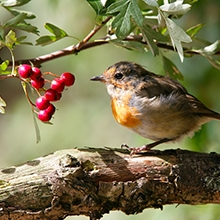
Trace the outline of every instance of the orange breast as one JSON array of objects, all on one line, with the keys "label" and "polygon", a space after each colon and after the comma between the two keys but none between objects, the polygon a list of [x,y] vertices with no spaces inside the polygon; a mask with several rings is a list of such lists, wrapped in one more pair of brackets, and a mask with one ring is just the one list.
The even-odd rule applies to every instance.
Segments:
[{"label": "orange breast", "polygon": [[136,116],[138,112],[137,111],[134,107],[129,107],[127,102],[119,102],[115,99],[112,99],[111,102],[112,112],[116,121],[122,125],[127,127],[132,128],[140,124],[141,122]]}]

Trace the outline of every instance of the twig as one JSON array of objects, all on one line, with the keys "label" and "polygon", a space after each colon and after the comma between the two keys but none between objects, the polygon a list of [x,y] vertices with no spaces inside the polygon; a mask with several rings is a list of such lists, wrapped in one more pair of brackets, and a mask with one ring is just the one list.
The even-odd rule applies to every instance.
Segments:
[{"label": "twig", "polygon": [[[84,50],[94,47],[99,46],[110,43],[109,38],[109,36],[106,36],[95,41],[89,42],[88,42],[104,25],[104,23],[101,25],[92,30],[81,42],[76,45],[72,45],[66,48],[47,54],[35,58],[18,60],[15,61],[15,65],[17,65],[27,63],[29,64],[31,62],[35,66],[39,66],[43,63],[65,56],[75,54],[75,55]],[[129,35],[123,40],[126,41],[133,41],[141,43],[145,45],[147,45],[147,44],[142,38],[140,35]],[[159,48],[164,49],[171,51],[175,51],[172,45],[170,45],[163,43],[159,43],[158,41],[157,45]],[[183,47],[184,52],[185,54],[190,56],[195,55],[199,55],[200,53],[196,51],[193,51],[187,48]],[[220,50],[216,51],[214,55],[220,55]],[[12,66],[12,62],[9,62],[9,66]],[[110,17],[104,21],[110,20]]]}]

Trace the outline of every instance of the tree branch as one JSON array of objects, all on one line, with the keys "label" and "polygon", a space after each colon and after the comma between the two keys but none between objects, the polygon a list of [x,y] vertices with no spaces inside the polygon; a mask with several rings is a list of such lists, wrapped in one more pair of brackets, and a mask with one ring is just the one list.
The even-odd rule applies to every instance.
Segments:
[{"label": "tree branch", "polygon": [[85,215],[90,217],[90,219],[99,219],[104,213],[108,213],[111,210],[120,210],[128,214],[132,214],[141,212],[146,208],[163,208],[163,205],[170,204],[193,204],[191,205],[213,203],[220,204],[220,187],[219,180],[220,172],[219,168],[220,160],[220,155],[214,153],[210,154],[201,153],[179,150],[151,151],[144,154],[130,156],[126,150],[116,149],[105,149],[88,148],[84,149],[71,149],[58,151],[43,157],[33,160],[21,165],[7,168],[0,170],[0,219],[4,220],[15,219],[25,220],[32,219],[63,219],[69,215]]},{"label": "tree branch", "polygon": [[[89,42],[85,42],[84,40],[78,44],[77,45],[73,45],[61,50],[40,56],[35,58],[18,60],[15,61],[15,65],[17,65],[27,63],[29,64],[30,62],[34,64],[35,66],[39,66],[43,63],[65,56],[75,54],[75,55],[82,51],[90,48],[99,46],[110,43],[110,41],[106,39],[109,37],[105,37],[95,41]],[[133,41],[141,43],[145,45],[147,45],[147,43],[143,41],[142,37],[139,35],[135,35],[133,36],[129,36],[124,39],[124,41]],[[157,43],[157,46],[162,49],[165,49],[170,51],[174,51],[174,50],[173,46],[166,44],[161,43]],[[190,55],[197,55],[201,53],[194,51],[192,51],[187,48],[183,48],[185,54],[189,56]],[[220,55],[220,51],[215,51],[217,52],[213,55]],[[10,61],[9,66],[13,65]]]}]

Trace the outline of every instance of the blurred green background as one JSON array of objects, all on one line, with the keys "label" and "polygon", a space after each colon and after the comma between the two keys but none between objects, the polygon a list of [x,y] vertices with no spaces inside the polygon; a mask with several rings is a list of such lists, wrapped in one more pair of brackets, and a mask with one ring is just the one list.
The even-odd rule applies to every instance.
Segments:
[{"label": "blurred green background", "polygon": [[[0,81],[0,94],[7,103],[6,114],[0,116],[0,148],[1,152],[0,167],[15,165],[44,155],[57,150],[84,146],[101,147],[105,146],[118,147],[124,142],[132,146],[139,146],[150,142],[116,123],[111,114],[109,98],[104,85],[89,80],[92,76],[99,75],[108,67],[116,62],[123,60],[133,61],[144,65],[149,70],[163,75],[163,66],[159,57],[153,57],[151,53],[139,53],[121,49],[109,44],[83,51],[78,54],[57,59],[42,65],[42,72],[49,71],[59,74],[68,70],[76,75],[76,84],[63,93],[63,98],[55,104],[58,109],[53,120],[53,125],[48,125],[38,122],[41,133],[41,142],[36,144],[35,132],[31,109],[26,99],[19,81],[15,79],[11,79]],[[72,1],[66,0],[59,1],[51,0],[37,1],[33,0],[23,8],[34,13],[38,17],[31,22],[39,28],[42,35],[49,33],[43,28],[44,23],[49,22],[63,29],[69,34],[81,39],[87,35],[94,26],[95,22],[95,13],[85,0]],[[220,112],[220,71],[213,68],[204,58],[197,56],[185,59],[184,63],[180,63],[179,58],[175,53],[168,54],[184,75],[184,79],[181,83],[187,88],[189,92],[197,97],[209,107],[214,110]],[[218,205],[193,206],[179,205],[164,206],[164,211],[149,209],[140,214],[129,216],[117,211],[104,215],[103,220],[108,220],[115,218],[119,220],[130,219],[140,220],[145,219],[153,220],[157,219],[172,220],[176,219],[181,220],[185,219],[194,220],[218,220],[220,215],[220,209]],[[220,0],[211,0],[209,1],[199,1],[193,5],[192,9],[180,20],[182,28],[186,29],[199,23],[206,23],[205,27],[197,35],[212,42],[220,38]],[[219,153],[220,134],[220,122],[213,121],[204,126],[201,131],[196,133],[193,139],[187,138],[180,144],[162,144],[158,149],[179,148],[207,152],[215,151]],[[20,46],[14,50],[16,59],[32,58],[59,50],[76,43],[76,40],[69,38],[45,47]],[[0,18],[2,23],[10,18],[9,14],[0,7]],[[9,52],[3,48],[0,52],[1,59],[9,58]],[[34,42],[38,37],[34,35],[29,35],[28,40]],[[87,217],[67,217],[68,220],[75,219],[88,219]],[[101,37],[105,35],[105,28],[95,37]]]}]

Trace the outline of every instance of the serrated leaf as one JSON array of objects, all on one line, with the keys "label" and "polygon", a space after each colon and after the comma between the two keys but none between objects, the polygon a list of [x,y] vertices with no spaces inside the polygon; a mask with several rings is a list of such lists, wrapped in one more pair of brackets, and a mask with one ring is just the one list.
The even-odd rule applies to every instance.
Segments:
[{"label": "serrated leaf", "polygon": [[174,63],[170,60],[164,56],[162,56],[164,70],[166,75],[171,77],[171,78],[183,80],[183,76],[182,74]]},{"label": "serrated leaf", "polygon": [[160,9],[164,12],[168,13],[169,14],[178,15],[182,15],[186,13],[191,9],[191,5],[189,4],[183,4],[183,0],[179,0],[169,4],[165,4],[161,6],[160,5]]},{"label": "serrated leaf", "polygon": [[126,5],[130,2],[127,0],[120,0],[118,1],[117,1],[109,6],[107,9],[107,13],[109,14],[113,14],[122,11],[120,10],[125,10],[123,9],[128,7]]},{"label": "serrated leaf", "polygon": [[8,0],[0,2],[2,6],[3,5],[4,7],[8,7],[21,6],[28,3],[28,2],[32,0]]},{"label": "serrated leaf", "polygon": [[103,8],[103,5],[101,1],[99,0],[87,0],[87,1],[95,11],[98,15],[99,13]]},{"label": "serrated leaf", "polygon": [[6,47],[7,47],[11,49],[12,49],[17,40],[16,36],[14,31],[10,30],[9,32],[5,37],[5,43]]},{"label": "serrated leaf", "polygon": [[185,32],[192,38],[199,32],[204,25],[202,24],[198,24],[190,28]]},{"label": "serrated leaf", "polygon": [[3,26],[4,27],[10,27],[14,26],[23,21],[24,21],[25,17],[26,19],[26,14],[24,13],[20,13],[22,14],[19,14],[6,22]]},{"label": "serrated leaf", "polygon": [[68,36],[66,32],[60,28],[50,23],[46,23],[44,26],[47,30],[53,34],[58,38],[62,38]]},{"label": "serrated leaf", "polygon": [[135,22],[138,26],[142,26],[143,22],[144,19],[141,11],[136,1],[137,0],[130,0],[129,11],[130,15],[131,15]]},{"label": "serrated leaf", "polygon": [[157,0],[143,0],[144,2],[150,6],[152,6],[157,7],[158,5]]},{"label": "serrated leaf", "polygon": [[146,51],[144,45],[142,43],[133,41],[127,41],[115,39],[116,40],[111,40],[108,42],[112,43],[117,46],[120,47],[124,48],[129,50],[136,51],[144,53]]},{"label": "serrated leaf", "polygon": [[[114,20],[113,19],[112,26],[114,28],[116,28],[116,34],[118,38],[124,38],[133,31],[134,27],[133,22],[137,24],[138,26],[142,26],[143,22],[143,16],[139,7],[137,4],[136,0],[121,0],[112,4],[108,7],[107,12],[109,14],[113,14],[118,13]],[[132,19],[132,23],[131,21]]]},{"label": "serrated leaf", "polygon": [[127,13],[127,11],[125,11],[125,14],[120,13],[120,18],[119,16],[115,17],[119,19],[116,19],[117,23],[116,24],[113,20],[112,26],[113,24],[113,28],[117,28],[116,30],[116,34],[118,38],[124,38],[128,35],[130,34],[131,30],[131,22],[130,17]]}]

